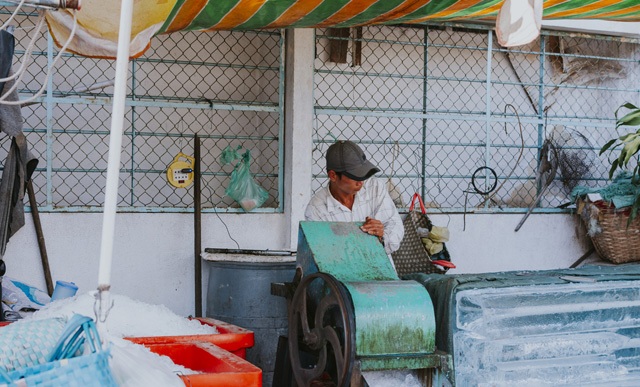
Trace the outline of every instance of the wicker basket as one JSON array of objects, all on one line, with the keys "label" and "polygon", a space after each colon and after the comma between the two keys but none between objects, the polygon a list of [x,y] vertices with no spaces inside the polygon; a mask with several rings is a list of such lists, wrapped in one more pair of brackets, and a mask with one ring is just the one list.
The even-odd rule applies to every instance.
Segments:
[{"label": "wicker basket", "polygon": [[579,213],[588,229],[592,227],[591,222],[595,219],[601,231],[591,235],[591,239],[596,250],[601,257],[615,263],[623,263],[636,261],[640,261],[640,216],[636,217],[632,223],[627,226],[628,221],[630,214],[630,210],[616,210],[615,208],[598,203],[585,202],[578,200],[578,207]]}]

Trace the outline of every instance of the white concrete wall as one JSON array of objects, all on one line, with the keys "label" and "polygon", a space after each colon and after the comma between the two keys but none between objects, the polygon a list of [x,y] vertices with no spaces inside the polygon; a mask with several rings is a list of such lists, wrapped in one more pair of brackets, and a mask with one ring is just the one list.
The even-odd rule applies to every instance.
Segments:
[{"label": "white concrete wall", "polygon": [[619,36],[640,37],[640,22],[618,22],[602,20],[543,20],[543,27],[566,31],[586,33],[592,33]]},{"label": "white concrete wall", "polygon": [[[313,66],[313,33],[309,30],[288,32],[288,46],[297,50],[294,57],[289,50],[287,58],[287,90],[294,98],[287,98],[285,141],[285,214],[202,214],[202,247],[283,250],[295,249],[298,223],[302,218],[311,187],[311,171],[310,158],[313,117],[310,76]],[[194,259],[193,214],[141,214],[123,213],[116,216],[111,292],[154,304],[164,304],[176,313],[185,316],[194,313]],[[464,273],[561,268],[570,266],[590,247],[574,215],[532,215],[517,234],[513,230],[523,214],[502,215],[488,214],[467,215],[465,220],[463,214],[449,215],[432,214],[434,224],[449,226],[452,237],[448,246],[457,268],[450,273]],[[95,290],[97,283],[102,214],[64,214],[42,213],[41,218],[53,279],[78,283],[80,293]],[[8,269],[6,275],[46,289],[34,226],[30,214],[26,214],[27,223],[10,241],[4,258]],[[203,267],[203,313],[206,302],[207,272]],[[227,235],[225,224],[238,245]]]},{"label": "white concrete wall", "polygon": [[[449,225],[451,237],[448,247],[457,267],[449,273],[466,273],[563,268],[567,268],[589,249],[589,242],[576,216],[555,214],[531,215],[518,233],[513,231],[522,215],[467,214],[465,230],[463,215],[430,215],[435,225]],[[112,276],[112,291],[148,303],[165,305],[178,314],[186,316],[195,313],[193,214],[117,214]],[[53,280],[74,281],[79,287],[79,293],[95,290],[97,285],[102,214],[40,214]],[[243,249],[287,249],[289,235],[288,222],[283,215],[251,215],[221,216],[231,233]],[[27,224],[9,242],[5,256],[8,276],[46,289],[34,225],[28,213]],[[218,216],[206,213],[202,220],[202,247],[235,248]],[[205,264],[203,268],[203,313],[205,309],[208,274]]]},{"label": "white concrete wall", "polygon": [[513,231],[522,218],[524,214],[468,214],[465,220],[463,215],[430,215],[433,224],[443,226],[448,225],[450,232],[450,241],[447,246],[457,268],[448,272],[452,274],[524,270],[538,270],[568,268],[590,249],[591,243],[577,215],[559,214],[535,214],[530,216],[518,232]]},{"label": "white concrete wall", "polygon": [[[113,254],[111,292],[153,304],[164,304],[177,314],[187,316],[195,312],[193,214],[128,214],[117,214]],[[97,289],[102,223],[102,214],[58,214],[44,213],[40,215],[53,280],[71,281],[77,284],[81,293]],[[220,215],[234,239],[245,249],[282,249],[288,246],[289,237],[283,215],[244,214],[240,215]],[[27,223],[9,242],[4,258],[7,266],[6,276],[18,279],[45,290],[46,286],[34,227],[31,214],[27,214]],[[213,214],[206,214],[202,219],[202,247],[237,248],[234,242],[230,239],[220,218]],[[204,269],[203,289],[206,296],[207,274]]]}]

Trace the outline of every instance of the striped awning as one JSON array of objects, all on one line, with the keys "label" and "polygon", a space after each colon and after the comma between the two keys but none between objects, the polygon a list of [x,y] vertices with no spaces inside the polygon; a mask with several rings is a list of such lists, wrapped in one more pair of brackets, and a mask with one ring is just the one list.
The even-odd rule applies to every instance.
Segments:
[{"label": "striped awning", "polygon": [[[262,29],[295,28],[347,27],[381,24],[414,24],[432,21],[485,21],[494,22],[505,0],[136,0],[134,4],[134,23],[132,29],[131,57],[139,56],[145,51],[154,35],[179,31],[245,30]],[[74,52],[87,56],[100,57],[115,57],[120,5],[120,0],[83,0],[82,9],[76,13],[80,27],[69,49]],[[547,20],[556,19],[598,19],[614,21],[640,21],[640,0],[543,0],[543,18]],[[69,35],[74,20],[70,11],[47,12],[47,22],[56,42],[61,46]],[[525,2],[529,0],[513,0],[514,5],[519,1]]]},{"label": "striped awning", "polygon": [[[468,21],[477,20],[494,21],[504,0],[319,0],[298,1],[292,0],[179,0],[158,33],[162,33],[183,30],[222,30],[303,27],[349,27],[376,24],[412,24],[430,21]],[[543,19],[601,19],[623,21],[640,21],[640,0],[545,0],[544,4]]]}]

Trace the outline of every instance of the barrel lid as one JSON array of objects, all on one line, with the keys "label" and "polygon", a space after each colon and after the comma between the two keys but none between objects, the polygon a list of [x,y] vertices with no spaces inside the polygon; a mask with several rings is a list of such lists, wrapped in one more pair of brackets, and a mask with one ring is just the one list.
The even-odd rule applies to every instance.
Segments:
[{"label": "barrel lid", "polygon": [[201,254],[202,259],[207,261],[228,262],[267,263],[281,263],[296,262],[296,257],[295,252],[279,250],[253,250],[231,249],[205,248],[205,252]]}]

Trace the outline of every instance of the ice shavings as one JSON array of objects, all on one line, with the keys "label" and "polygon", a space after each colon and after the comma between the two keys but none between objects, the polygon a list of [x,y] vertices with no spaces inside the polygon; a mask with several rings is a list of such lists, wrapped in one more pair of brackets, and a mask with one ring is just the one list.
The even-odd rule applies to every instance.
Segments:
[{"label": "ice shavings", "polygon": [[[218,333],[214,327],[177,315],[163,305],[153,305],[130,299],[125,296],[111,293],[111,298],[113,302],[113,306],[109,312],[107,318],[106,326],[109,333],[116,337],[178,336],[187,335],[214,334]],[[68,318],[75,313],[95,318],[94,307],[96,300],[94,291],[55,301],[35,313],[30,317],[36,319],[63,316]]]},{"label": "ice shavings", "polygon": [[382,371],[366,371],[361,373],[370,387],[421,387],[422,385],[416,375],[414,370],[386,370]]},{"label": "ice shavings", "polygon": [[[218,333],[214,327],[176,315],[165,306],[148,304],[112,293],[113,306],[107,316],[107,331],[102,333],[102,338],[111,352],[110,365],[115,379],[120,387],[155,386],[162,387],[185,386],[179,376],[198,373],[174,362],[171,358],[154,353],[146,347],[123,339],[127,337],[208,335]],[[33,319],[44,319],[56,317],[68,318],[76,313],[95,318],[94,308],[96,303],[96,292],[92,291],[52,302],[29,317]]]},{"label": "ice shavings", "polygon": [[109,336],[110,348],[111,353],[110,364],[114,378],[120,387],[136,387],[141,386],[170,387],[174,386],[176,387],[185,386],[179,375],[195,374],[196,372],[182,366],[174,363],[169,357],[156,354],[152,352],[144,346],[135,344],[126,340]]}]

